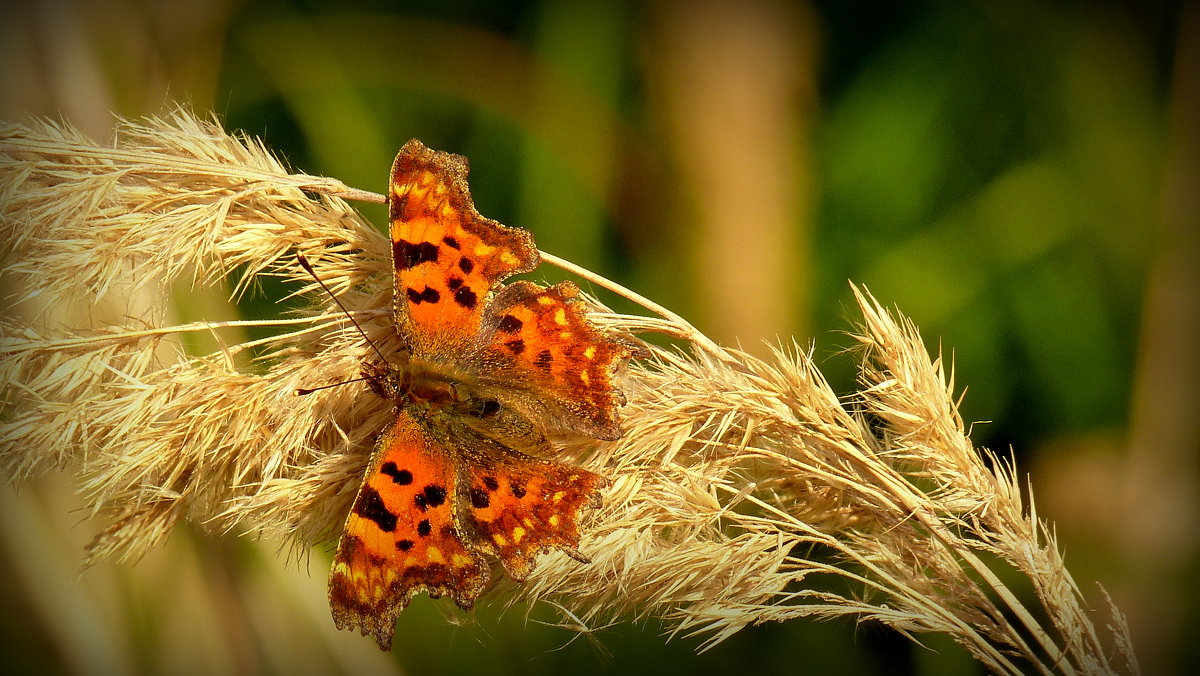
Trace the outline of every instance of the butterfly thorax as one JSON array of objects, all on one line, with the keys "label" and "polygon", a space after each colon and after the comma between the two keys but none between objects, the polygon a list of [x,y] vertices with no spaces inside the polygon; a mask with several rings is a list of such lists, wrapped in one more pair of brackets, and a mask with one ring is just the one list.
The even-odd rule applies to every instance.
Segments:
[{"label": "butterfly thorax", "polygon": [[508,436],[502,430],[490,435],[484,421],[500,422],[497,418],[505,419],[504,426],[511,426],[509,419],[515,415],[515,411],[505,410],[502,416],[501,394],[490,387],[473,382],[471,375],[451,366],[405,357],[400,365],[378,363],[364,363],[363,372],[372,391],[380,397],[390,400],[396,408],[408,410],[419,418],[461,418],[468,426],[491,436]]},{"label": "butterfly thorax", "polygon": [[455,382],[462,379],[450,370],[406,357],[401,365],[395,365],[376,362],[363,365],[363,374],[373,392],[383,398],[390,400],[398,407],[422,405],[438,408],[463,401],[467,395],[466,390]]}]

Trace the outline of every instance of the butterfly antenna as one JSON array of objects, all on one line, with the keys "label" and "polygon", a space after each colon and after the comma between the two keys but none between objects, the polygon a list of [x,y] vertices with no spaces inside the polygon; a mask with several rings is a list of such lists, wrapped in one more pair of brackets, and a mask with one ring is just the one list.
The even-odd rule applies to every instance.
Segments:
[{"label": "butterfly antenna", "polygon": [[[345,307],[338,298],[317,275],[312,267],[303,254],[297,254],[297,259],[302,268],[307,272],[330,297],[337,305],[351,322],[366,341],[385,363],[387,363],[387,358],[374,342],[370,339],[364,330],[358,323],[353,316]],[[361,378],[344,382],[354,382],[363,378]]]},{"label": "butterfly antenna", "polygon": [[321,390],[370,379],[367,375],[355,378],[312,388],[296,388],[296,395],[303,396]]}]

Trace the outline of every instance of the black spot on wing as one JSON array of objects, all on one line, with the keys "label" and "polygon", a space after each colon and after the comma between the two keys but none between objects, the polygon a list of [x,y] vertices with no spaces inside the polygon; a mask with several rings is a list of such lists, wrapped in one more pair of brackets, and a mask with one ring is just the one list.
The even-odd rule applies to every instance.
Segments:
[{"label": "black spot on wing", "polygon": [[437,262],[439,254],[439,247],[429,242],[412,243],[402,240],[395,240],[393,244],[393,255],[396,266],[400,269],[408,269],[425,262]]},{"label": "black spot on wing", "polygon": [[433,484],[425,486],[423,493],[426,502],[428,506],[436,508],[444,503],[446,498],[446,492],[444,488]]},{"label": "black spot on wing", "polygon": [[458,266],[464,273],[469,274],[473,271],[474,265],[473,261],[466,257],[462,257],[459,261]]},{"label": "black spot on wing", "polygon": [[419,536],[423,537],[427,537],[431,534],[432,528],[430,521],[427,519],[423,519],[418,525],[417,531]]},{"label": "black spot on wing", "polygon": [[414,545],[414,541],[407,539],[403,539],[396,542],[396,548],[400,551],[404,552],[410,550]]},{"label": "black spot on wing", "polygon": [[523,327],[523,322],[518,318],[512,315],[504,315],[500,320],[497,327],[499,331],[506,333],[515,333]]},{"label": "black spot on wing", "polygon": [[460,249],[460,245],[457,240],[453,237],[448,235],[443,237],[442,241],[448,246],[453,249],[458,250]]},{"label": "black spot on wing", "polygon": [[525,349],[525,342],[521,339],[515,339],[504,343],[504,345],[510,349],[514,355],[523,353]]},{"label": "black spot on wing", "polygon": [[494,477],[490,476],[485,476],[482,480],[485,486],[488,491],[496,491],[499,487],[499,483]]},{"label": "black spot on wing", "polygon": [[476,293],[467,286],[461,286],[454,291],[454,298],[457,303],[463,307],[469,309],[474,309],[478,299]]},{"label": "black spot on wing", "polygon": [[419,292],[412,288],[406,289],[406,294],[409,301],[414,304],[427,303],[436,303],[440,301],[440,294],[436,289],[426,286],[424,290]]},{"label": "black spot on wing", "polygon": [[364,485],[355,503],[353,511],[356,515],[373,522],[384,532],[393,532],[397,524],[397,516],[391,512],[387,508],[378,492],[369,485]]},{"label": "black spot on wing", "polygon": [[545,349],[539,352],[534,361],[535,366],[543,371],[550,372],[553,360],[553,356],[549,349]]},{"label": "black spot on wing", "polygon": [[408,485],[412,483],[413,479],[411,472],[407,470],[399,470],[397,466],[394,462],[388,461],[381,468],[381,473],[390,477],[395,484],[402,485]]},{"label": "black spot on wing", "polygon": [[470,498],[473,507],[477,509],[484,509],[490,506],[490,501],[486,492],[477,488],[470,488]]}]

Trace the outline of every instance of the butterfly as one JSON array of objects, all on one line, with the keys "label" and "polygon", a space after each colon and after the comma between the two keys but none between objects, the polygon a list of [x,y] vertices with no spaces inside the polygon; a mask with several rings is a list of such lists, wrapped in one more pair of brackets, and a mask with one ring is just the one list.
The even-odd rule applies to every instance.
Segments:
[{"label": "butterfly", "polygon": [[388,199],[393,264],[395,329],[401,349],[387,358],[364,362],[362,371],[371,391],[394,404],[395,419],[379,436],[341,535],[329,580],[329,601],[336,626],[374,637],[381,649],[390,650],[396,618],[414,595],[447,596],[468,611],[490,582],[492,557],[518,582],[528,576],[539,554],[557,549],[585,564],[588,560],[578,549],[580,511],[598,505],[607,480],[594,472],[554,461],[551,437],[566,433],[613,441],[623,436],[617,409],[624,402],[613,377],[635,350],[628,340],[608,337],[589,322],[577,287],[569,281],[546,287],[527,281],[503,282],[509,276],[533,270],[541,260],[529,231],[504,226],[477,213],[468,189],[466,158],[429,149],[414,139],[401,149],[392,168]]}]

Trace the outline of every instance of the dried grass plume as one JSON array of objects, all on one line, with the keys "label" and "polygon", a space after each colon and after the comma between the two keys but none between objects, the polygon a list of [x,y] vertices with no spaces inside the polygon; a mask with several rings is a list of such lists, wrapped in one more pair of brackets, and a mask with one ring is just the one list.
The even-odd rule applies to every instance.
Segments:
[{"label": "dried grass plume", "polygon": [[[218,125],[180,113],[121,125],[114,143],[98,144],[63,123],[0,124],[0,277],[10,308],[0,328],[0,477],[11,483],[71,463],[94,512],[111,515],[112,526],[96,538],[87,557],[133,560],[161,541],[181,518],[218,530],[281,538],[304,548],[336,537],[375,437],[391,416],[387,404],[357,386],[336,387],[298,398],[296,389],[355,377],[368,347],[295,260],[301,252],[369,333],[382,339],[391,333],[389,244],[344,199],[380,199],[330,179],[290,173],[256,140],[228,135]],[[783,345],[767,360],[716,345],[669,311],[614,284],[546,254],[545,258],[642,304],[649,316],[615,315],[597,307],[592,317],[610,331],[669,334],[685,341],[682,349],[655,348],[623,376],[625,437],[613,443],[564,442],[563,454],[614,480],[601,509],[589,517],[581,549],[593,559],[589,566],[548,554],[523,586],[501,584],[491,593],[554,603],[566,625],[585,631],[622,617],[664,617],[678,633],[701,635],[707,648],[752,623],[846,616],[882,622],[917,641],[928,632],[949,635],[993,673],[1138,673],[1127,629],[1115,606],[1091,612],[1059,555],[1052,533],[1023,494],[1013,461],[973,447],[956,409],[954,382],[940,356],[929,356],[915,327],[855,287],[861,313],[859,390],[848,397],[835,395],[804,349]],[[98,324],[94,307],[179,283],[230,289],[237,298],[269,275],[282,279],[307,304],[284,319],[173,324],[163,296],[116,313],[118,323]],[[191,354],[181,336],[213,335],[250,326],[271,328],[270,337],[228,342],[209,354]],[[1033,591],[1021,597],[1003,581],[1016,577]]]}]

